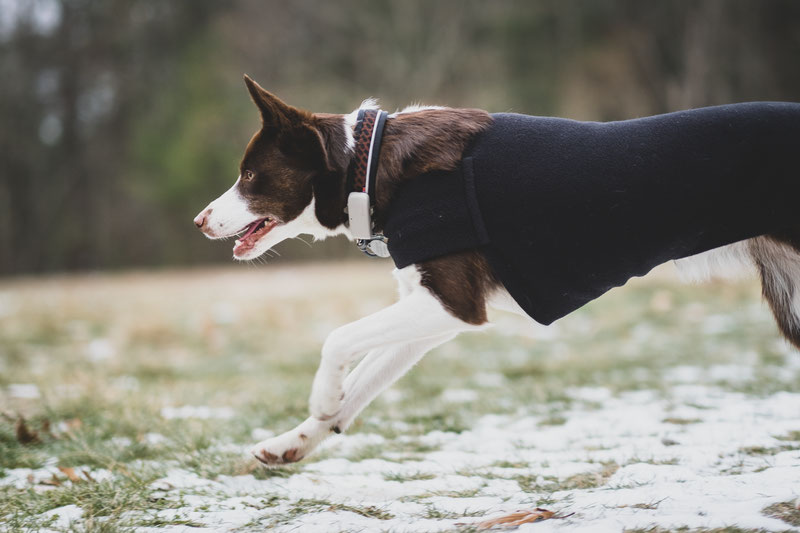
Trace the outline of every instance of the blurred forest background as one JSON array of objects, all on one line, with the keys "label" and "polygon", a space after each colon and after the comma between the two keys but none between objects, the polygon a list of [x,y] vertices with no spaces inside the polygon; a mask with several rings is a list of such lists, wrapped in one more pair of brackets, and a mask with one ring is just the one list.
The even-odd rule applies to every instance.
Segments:
[{"label": "blurred forest background", "polygon": [[[349,112],[365,97],[376,96],[389,111],[415,101],[592,120],[613,120],[738,100],[800,100],[800,0],[598,0],[488,1],[466,0],[343,0],[338,2],[258,0],[0,0],[0,275],[229,261],[231,243],[210,243],[195,230],[191,217],[234,182],[241,151],[260,123],[240,79],[245,72],[292,104],[317,111]],[[344,241],[309,248],[295,241],[278,248],[289,258],[338,257],[357,252]]]}]

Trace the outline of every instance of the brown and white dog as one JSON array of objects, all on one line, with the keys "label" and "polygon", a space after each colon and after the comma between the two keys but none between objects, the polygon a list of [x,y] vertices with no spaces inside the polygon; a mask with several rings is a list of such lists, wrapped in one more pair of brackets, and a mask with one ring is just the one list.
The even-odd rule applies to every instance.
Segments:
[{"label": "brown and white dog", "polygon": [[[268,466],[292,462],[305,458],[327,435],[347,429],[357,415],[380,393],[410,369],[428,351],[465,331],[479,329],[487,323],[487,306],[527,316],[492,273],[486,258],[477,249],[451,254],[395,270],[401,298],[393,305],[332,332],[324,343],[310,398],[310,417],[289,432],[256,444],[251,452]],[[212,240],[239,235],[232,252],[237,260],[255,259],[283,240],[307,233],[317,239],[340,235],[355,239],[348,224],[346,176],[354,156],[354,127],[358,110],[346,115],[311,113],[287,105],[245,75],[246,86],[261,115],[262,127],[250,140],[240,165],[239,177],[228,191],[208,205],[193,221]],[[379,229],[395,192],[406,181],[433,170],[451,170],[458,165],[467,144],[491,123],[491,116],[483,110],[412,107],[388,116],[378,162],[374,220]],[[750,270],[761,274],[764,293],[786,338],[800,347],[800,255],[792,242],[764,236],[750,239],[677,261],[688,278],[702,279],[713,274],[734,275]],[[361,108],[376,106],[368,100]],[[360,359],[352,372],[350,366]]]}]

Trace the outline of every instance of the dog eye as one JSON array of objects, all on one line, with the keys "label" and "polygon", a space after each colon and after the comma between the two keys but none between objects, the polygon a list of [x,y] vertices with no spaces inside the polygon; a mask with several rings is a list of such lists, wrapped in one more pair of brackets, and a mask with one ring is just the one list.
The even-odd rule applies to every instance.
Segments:
[{"label": "dog eye", "polygon": [[248,181],[252,180],[255,176],[254,172],[250,170],[246,170],[244,174],[244,178]]}]

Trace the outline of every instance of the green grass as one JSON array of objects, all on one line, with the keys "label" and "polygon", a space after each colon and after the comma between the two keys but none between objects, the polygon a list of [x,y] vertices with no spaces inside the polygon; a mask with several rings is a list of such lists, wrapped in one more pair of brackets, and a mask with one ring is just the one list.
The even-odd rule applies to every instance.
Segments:
[{"label": "green grass", "polygon": [[800,526],[800,509],[795,501],[788,501],[786,502],[781,502],[768,506],[762,511],[765,515],[782,520],[783,521],[794,526]]},{"label": "green grass", "polygon": [[353,513],[360,516],[382,520],[388,520],[394,518],[394,515],[382,509],[372,506],[356,506],[330,502],[326,500],[312,499],[301,499],[292,504],[288,510],[284,512],[275,514],[271,517],[267,524],[262,523],[258,524],[268,528],[291,522],[294,519],[306,515],[321,512],[331,511],[336,512],[346,512]]},{"label": "green grass", "polygon": [[[395,292],[386,264],[351,265],[147,273],[0,281],[0,298],[9,312],[0,316],[0,479],[19,468],[37,469],[49,465],[109,472],[110,479],[70,483],[63,476],[57,486],[0,487],[0,524],[10,530],[31,531],[46,525],[39,514],[72,503],[84,509],[82,528],[87,531],[117,531],[135,527],[177,524],[200,527],[201,521],[152,514],[181,502],[181,490],[159,498],[151,483],[175,467],[212,481],[227,476],[252,476],[259,480],[285,479],[337,451],[313,455],[299,465],[267,470],[234,449],[253,443],[253,429],[288,430],[307,416],[307,399],[323,339],[333,328],[393,302]],[[670,394],[662,375],[678,365],[746,364],[758,370],[750,381],[716,384],[725,389],[761,396],[779,390],[800,391],[800,383],[776,380],[786,355],[766,310],[760,307],[757,286],[751,283],[698,287],[679,285],[668,278],[656,277],[599,299],[559,323],[555,339],[508,334],[502,325],[519,323],[500,316],[500,326],[487,333],[463,335],[427,357],[395,387],[397,398],[390,402],[379,398],[348,431],[381,434],[387,441],[335,455],[356,462],[378,459],[400,463],[419,460],[440,448],[417,438],[433,431],[463,433],[485,414],[536,415],[543,429],[567,424],[570,407],[597,408],[591,401],[573,399],[566,391],[573,387],[607,387],[613,394],[640,389]],[[258,505],[267,514],[252,527],[287,524],[301,515],[328,510],[387,520],[393,515],[384,509],[313,499],[290,502],[276,495],[266,495]],[[601,488],[619,465],[609,462],[594,470],[564,479],[547,478],[540,487],[535,476],[510,470],[506,476],[479,468],[467,473],[472,477],[510,479],[543,503],[553,492]],[[230,409],[234,416],[222,419],[168,419],[161,415],[162,407],[200,405]],[[767,455],[797,448],[800,432],[780,435],[781,447],[743,449],[742,454]],[[422,470],[408,474],[384,473],[384,480],[401,483],[433,479],[436,475]],[[475,389],[477,397],[465,404],[444,401],[442,392],[458,388]],[[40,397],[18,399],[7,394],[10,384],[34,384]],[[462,489],[419,496],[469,498],[480,495],[483,489]],[[532,469],[530,462],[500,459],[491,466],[496,469]],[[705,320],[714,315],[730,316],[730,326],[704,331]],[[37,438],[22,443],[16,430],[20,420]],[[440,518],[458,515],[427,505],[426,516]],[[663,421],[678,426],[696,424],[700,419],[675,417]],[[479,385],[476,375],[497,375],[499,385]],[[363,290],[350,290],[356,280]]]},{"label": "green grass", "polygon": [[[747,529],[735,526],[708,528],[698,528],[694,529],[686,527],[680,527],[672,529],[667,529],[656,526],[645,529],[628,529],[624,530],[624,533],[769,533],[770,530],[766,529]],[[783,533],[789,533],[789,529],[787,531]]]}]

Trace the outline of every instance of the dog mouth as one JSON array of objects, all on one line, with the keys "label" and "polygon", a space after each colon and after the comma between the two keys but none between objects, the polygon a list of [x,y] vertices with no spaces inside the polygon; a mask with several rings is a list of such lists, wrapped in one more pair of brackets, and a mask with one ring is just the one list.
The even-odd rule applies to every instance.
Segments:
[{"label": "dog mouth", "polygon": [[233,251],[234,255],[238,257],[252,250],[256,243],[278,225],[279,221],[273,217],[266,217],[258,220],[251,223],[238,233],[242,234],[235,242]]}]

